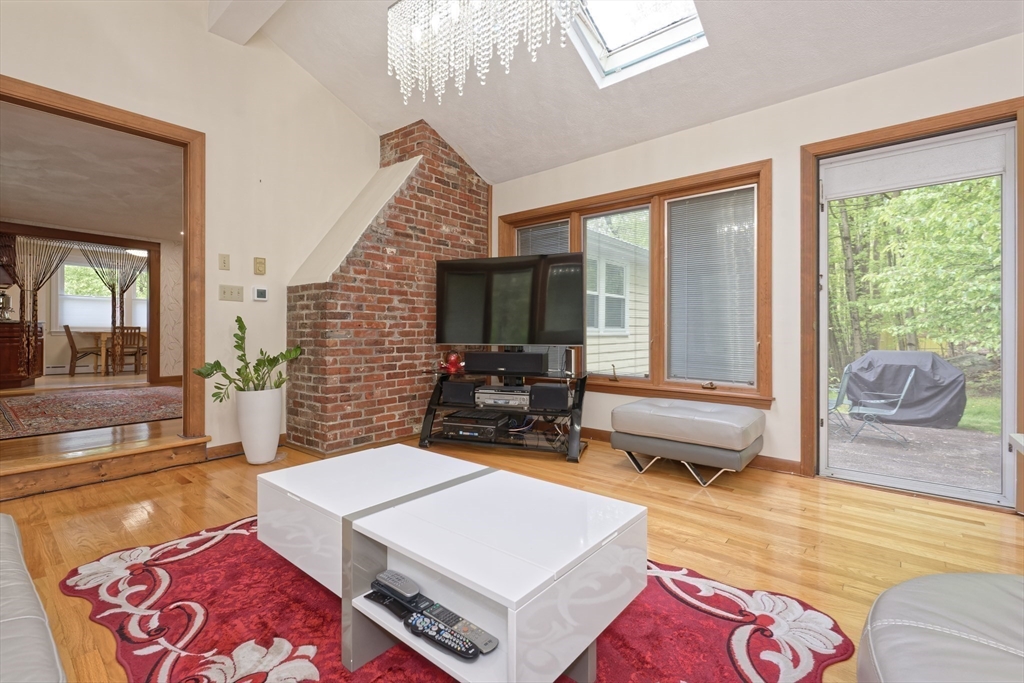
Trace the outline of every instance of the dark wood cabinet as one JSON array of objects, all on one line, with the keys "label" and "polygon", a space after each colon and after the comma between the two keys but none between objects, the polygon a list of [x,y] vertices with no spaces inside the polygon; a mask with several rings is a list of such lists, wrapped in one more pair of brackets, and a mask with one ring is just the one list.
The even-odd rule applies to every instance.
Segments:
[{"label": "dark wood cabinet", "polygon": [[22,373],[19,365],[20,351],[23,327],[31,323],[9,322],[0,322],[0,389],[24,387],[33,385],[36,377],[42,376],[44,367],[43,346],[43,323],[38,323],[38,334],[36,346],[35,371],[29,376]]}]

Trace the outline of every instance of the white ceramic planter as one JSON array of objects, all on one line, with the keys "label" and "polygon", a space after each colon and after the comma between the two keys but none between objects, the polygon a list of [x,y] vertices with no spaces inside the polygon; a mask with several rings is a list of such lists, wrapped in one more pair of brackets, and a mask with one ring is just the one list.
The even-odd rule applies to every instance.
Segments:
[{"label": "white ceramic planter", "polygon": [[280,431],[281,413],[284,387],[272,389],[260,391],[236,391],[233,396],[237,402],[238,422],[245,457],[250,464],[264,464],[273,460],[277,451]]}]

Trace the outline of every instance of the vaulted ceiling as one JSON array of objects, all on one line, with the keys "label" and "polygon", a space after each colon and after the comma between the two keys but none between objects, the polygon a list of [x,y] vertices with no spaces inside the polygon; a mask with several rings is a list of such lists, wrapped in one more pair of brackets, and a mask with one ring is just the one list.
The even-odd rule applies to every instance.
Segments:
[{"label": "vaulted ceiling", "polygon": [[949,53],[1024,31],[1024,2],[1009,0],[697,0],[696,5],[710,44],[708,48],[604,89],[598,88],[572,44],[560,49],[557,36],[540,50],[534,64],[521,46],[507,76],[494,60],[486,87],[471,78],[461,98],[451,87],[440,106],[432,97],[403,104],[396,79],[387,75],[386,47],[387,9],[394,0],[347,0],[339,2],[288,1],[281,6],[261,30],[380,134],[424,118],[489,182],[501,182]]}]

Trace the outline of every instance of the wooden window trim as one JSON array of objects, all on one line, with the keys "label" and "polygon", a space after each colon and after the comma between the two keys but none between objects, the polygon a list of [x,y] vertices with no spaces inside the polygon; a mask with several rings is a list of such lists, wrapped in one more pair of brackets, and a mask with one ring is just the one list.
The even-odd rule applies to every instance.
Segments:
[{"label": "wooden window trim", "polygon": [[[772,383],[771,291],[772,287],[771,260],[772,191],[771,176],[772,163],[770,159],[742,165],[505,215],[498,218],[498,256],[516,255],[518,229],[560,220],[570,220],[570,252],[583,251],[582,217],[648,204],[650,208],[651,240],[650,287],[651,339],[650,379],[618,378],[596,375],[588,377],[587,391],[635,396],[677,398],[748,406],[767,409],[773,404]],[[666,201],[744,186],[757,185],[756,287],[757,307],[756,318],[757,340],[756,387],[748,389],[732,386],[709,390],[695,384],[668,379],[666,371],[667,310],[666,225],[664,207]]]}]

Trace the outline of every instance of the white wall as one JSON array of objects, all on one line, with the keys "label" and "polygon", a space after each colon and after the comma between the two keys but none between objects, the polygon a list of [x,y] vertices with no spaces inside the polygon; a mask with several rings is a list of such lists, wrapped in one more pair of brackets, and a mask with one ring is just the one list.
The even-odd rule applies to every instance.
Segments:
[{"label": "white wall", "polygon": [[[800,392],[800,335],[799,148],[805,144],[977,106],[1024,95],[1024,36],[1019,35],[872,77],[501,184],[493,187],[492,244],[496,245],[497,216],[769,158],[773,159],[773,386],[776,402],[768,414],[763,454],[790,460],[799,460]],[[610,409],[633,398],[589,392],[585,403],[584,426],[610,430]],[[684,92],[679,106],[686,106]]]},{"label": "white wall", "polygon": [[[246,318],[253,352],[260,347],[276,352],[285,346],[286,285],[291,275],[377,169],[379,161],[379,140],[370,128],[266,38],[258,34],[244,47],[207,32],[206,0],[126,2],[5,2],[0,3],[0,70],[3,74],[205,132],[207,145],[206,250],[206,356],[233,365],[232,334],[236,314]],[[234,404],[214,405],[207,394],[207,431],[214,445],[238,441]],[[244,285],[246,303],[217,302],[218,284]],[[270,302],[251,303],[251,289],[256,283],[269,288]],[[252,275],[254,256],[267,257],[267,276]],[[217,270],[217,253],[231,254],[231,272]]]}]

